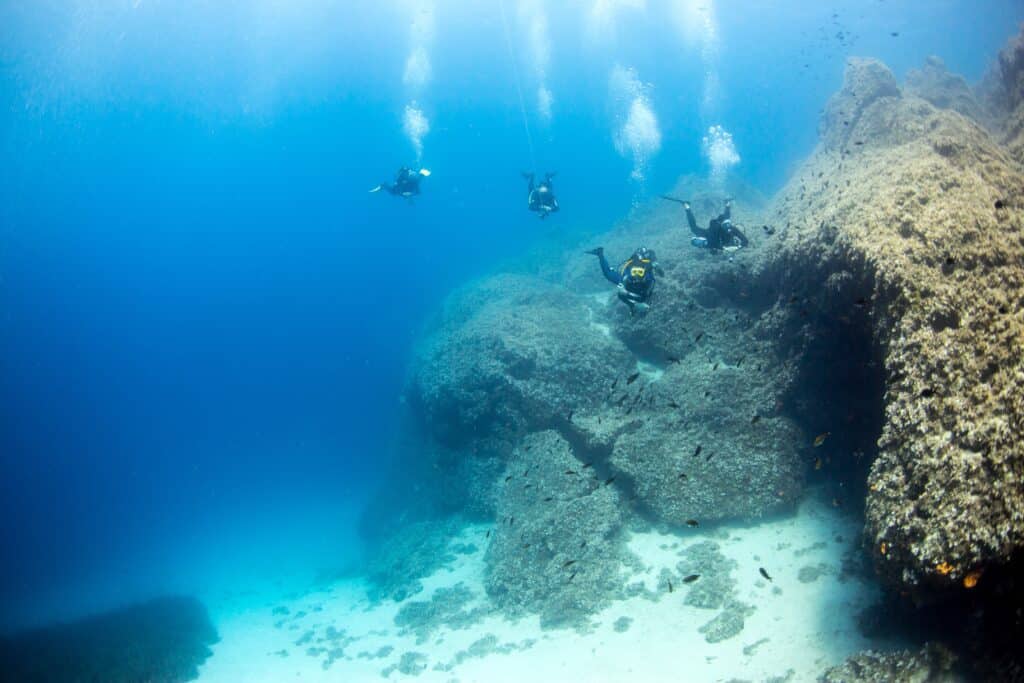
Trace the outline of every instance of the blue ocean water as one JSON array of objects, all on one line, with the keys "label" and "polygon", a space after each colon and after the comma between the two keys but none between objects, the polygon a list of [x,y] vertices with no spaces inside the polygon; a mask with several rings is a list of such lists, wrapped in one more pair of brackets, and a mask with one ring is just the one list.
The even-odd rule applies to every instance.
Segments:
[{"label": "blue ocean water", "polygon": [[[10,630],[98,610],[169,591],[195,591],[299,569],[310,572],[348,564],[359,552],[354,519],[384,472],[399,421],[407,362],[419,330],[449,291],[537,248],[605,231],[642,201],[667,190],[681,174],[710,172],[701,139],[714,124],[728,132],[740,159],[729,172],[769,195],[815,144],[818,111],[840,84],[845,57],[864,54],[884,60],[900,77],[933,54],[975,82],[1024,15],[1019,0],[943,1],[674,3],[670,2],[434,3],[426,20],[422,3],[85,1],[0,2],[0,548],[0,628]],[[411,106],[429,121],[420,161],[433,172],[414,202],[366,192],[401,166],[418,164],[414,141],[402,122]],[[526,211],[520,170],[554,171],[563,211],[542,223]],[[639,94],[651,117],[623,121]],[[536,104],[539,84],[552,94],[550,118]],[[427,56],[429,74],[408,71],[417,50]],[[530,8],[543,12],[546,32],[532,34]]]}]

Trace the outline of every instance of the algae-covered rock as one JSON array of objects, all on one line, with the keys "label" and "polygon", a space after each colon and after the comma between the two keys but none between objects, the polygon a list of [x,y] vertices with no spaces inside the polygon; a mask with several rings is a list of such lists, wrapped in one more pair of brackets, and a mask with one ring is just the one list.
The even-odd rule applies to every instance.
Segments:
[{"label": "algae-covered rock", "polygon": [[527,437],[509,462],[498,510],[498,517],[486,555],[486,587],[491,598],[509,613],[533,612],[541,614],[542,625],[552,626],[577,624],[621,594],[623,580],[621,567],[626,555],[622,530],[623,506],[617,487],[575,457],[568,443],[555,432],[547,431]]},{"label": "algae-covered rock", "polygon": [[819,679],[820,683],[865,683],[879,681],[888,681],[898,683],[951,683],[961,679],[953,673],[953,665],[956,659],[952,653],[941,645],[929,644],[916,653],[908,650],[885,653],[868,651],[857,654],[849,658],[842,664],[828,669]]},{"label": "algae-covered rock", "polygon": [[973,91],[962,76],[949,72],[940,57],[933,56],[928,58],[924,66],[920,69],[911,70],[907,75],[904,90],[907,94],[927,100],[938,108],[954,110],[976,121],[981,121],[983,117],[982,111]]},{"label": "algae-covered rock", "polygon": [[[895,90],[892,76],[879,62],[850,60],[844,87],[826,106],[821,146],[776,199],[775,221],[786,226],[775,249],[759,267],[760,277],[786,290],[809,292],[806,305],[822,318],[845,319],[851,329],[864,325],[864,343],[877,345],[885,370],[884,416],[877,459],[870,470],[866,530],[879,573],[889,584],[904,588],[930,584],[958,585],[976,566],[1007,559],[1024,541],[1024,448],[1017,436],[1024,426],[1022,285],[1024,281],[1024,218],[1021,211],[1000,208],[1024,203],[1024,175],[986,130],[957,113]],[[799,344],[799,333],[780,341]]]}]

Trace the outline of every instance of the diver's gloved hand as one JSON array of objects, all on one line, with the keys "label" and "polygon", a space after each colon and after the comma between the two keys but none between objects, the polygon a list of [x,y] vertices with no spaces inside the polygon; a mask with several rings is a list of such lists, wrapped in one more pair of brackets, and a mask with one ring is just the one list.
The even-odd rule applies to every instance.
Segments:
[{"label": "diver's gloved hand", "polygon": [[642,316],[647,314],[650,309],[650,305],[646,303],[642,302],[638,302],[634,304],[634,311],[638,314]]},{"label": "diver's gloved hand", "polygon": [[694,236],[696,237],[691,238],[691,243],[694,247],[703,248],[707,247],[707,239],[702,237],[698,237]]}]

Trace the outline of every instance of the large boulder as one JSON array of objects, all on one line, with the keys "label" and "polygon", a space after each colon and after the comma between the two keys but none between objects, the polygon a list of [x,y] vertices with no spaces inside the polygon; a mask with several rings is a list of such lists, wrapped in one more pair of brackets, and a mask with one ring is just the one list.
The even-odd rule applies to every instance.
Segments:
[{"label": "large boulder", "polygon": [[543,626],[577,624],[621,594],[623,561],[627,559],[623,531],[625,505],[620,491],[605,469],[579,459],[568,442],[552,430],[527,436],[516,450],[503,478],[498,514],[486,555],[488,594],[508,613],[539,612]]},{"label": "large boulder", "polygon": [[786,226],[776,249],[758,267],[759,278],[790,290],[812,293],[805,304],[823,315],[864,321],[863,343],[877,346],[885,371],[884,418],[875,461],[869,477],[866,533],[879,573],[892,586],[922,594],[933,588],[959,586],[967,576],[989,563],[1006,561],[1024,542],[1024,449],[1018,436],[1024,424],[1024,357],[1021,288],[1024,282],[1024,177],[1012,159],[983,128],[954,111],[939,109],[923,99],[893,91],[891,74],[876,61],[850,60],[844,87],[826,106],[821,146],[776,198],[774,221]]}]

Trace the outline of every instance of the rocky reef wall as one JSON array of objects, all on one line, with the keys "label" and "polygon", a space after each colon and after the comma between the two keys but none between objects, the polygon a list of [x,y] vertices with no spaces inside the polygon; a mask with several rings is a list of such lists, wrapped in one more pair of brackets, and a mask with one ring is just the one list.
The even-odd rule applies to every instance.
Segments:
[{"label": "rocky reef wall", "polygon": [[[801,497],[807,477],[831,477],[836,506],[865,507],[865,549],[885,585],[923,601],[999,594],[1024,542],[1024,454],[1019,438],[1024,421],[1024,177],[1021,160],[1022,38],[1010,42],[986,82],[974,90],[933,58],[900,85],[886,66],[871,59],[850,59],[842,88],[823,109],[818,147],[770,203],[743,187],[734,187],[734,220],[749,233],[751,246],[732,257],[693,249],[678,205],[656,201],[601,238],[543,261],[535,274],[500,275],[469,286],[452,296],[421,344],[411,371],[407,402],[421,438],[415,454],[419,487],[402,494],[434,515],[461,514],[493,520],[487,584],[491,597],[509,612],[585,615],[614,594],[629,528],[753,518],[787,510]],[[642,244],[656,249],[660,268],[651,313],[633,318],[618,302],[587,249],[602,243],[614,263]],[[689,199],[702,223],[721,210],[721,195],[698,180],[683,179],[673,193]]]}]

